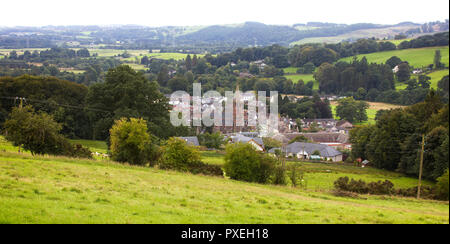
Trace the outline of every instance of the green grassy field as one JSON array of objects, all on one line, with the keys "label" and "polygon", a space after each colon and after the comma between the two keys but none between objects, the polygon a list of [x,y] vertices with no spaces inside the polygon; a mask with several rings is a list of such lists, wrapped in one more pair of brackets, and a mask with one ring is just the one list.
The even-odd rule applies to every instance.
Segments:
[{"label": "green grassy field", "polygon": [[299,80],[303,80],[305,84],[309,82],[309,81],[313,81],[314,83],[313,90],[318,90],[319,88],[319,83],[314,79],[313,74],[290,74],[283,76],[286,77],[288,79],[293,80],[291,81],[295,84],[298,83]]},{"label": "green grassy field", "polygon": [[216,151],[202,151],[201,153],[202,161],[208,164],[217,165],[222,165],[225,163],[224,158],[224,153],[223,153]]},{"label": "green grassy field", "polygon": [[[369,63],[384,63],[393,56],[398,56],[401,60],[410,62],[409,64],[417,68],[428,66],[429,64],[433,64],[433,60],[434,56],[436,50],[441,50],[442,57],[441,62],[448,66],[449,64],[449,47],[447,46],[445,47],[433,47],[413,49],[396,50],[392,51],[380,52],[367,54],[357,55],[358,59],[360,59],[365,56]],[[348,62],[352,61],[353,57],[349,57],[339,60]]]},{"label": "green grassy field", "polygon": [[[441,70],[432,72],[428,74],[425,74],[431,78],[430,83],[431,81],[431,88],[436,89],[437,89],[438,85],[438,83],[444,76],[449,75],[449,70],[448,69],[444,70]],[[406,83],[402,83],[398,82],[395,84],[396,90],[403,90],[407,88],[407,84]],[[418,79],[418,75],[413,75],[412,78],[414,78]]]},{"label": "green grassy field", "polygon": [[360,199],[340,198],[324,192],[298,189],[287,187],[254,184],[239,182],[223,178],[199,176],[150,168],[133,167],[106,161],[80,160],[58,157],[33,157],[29,155],[5,152],[0,152],[0,223],[441,223],[448,224],[449,203],[382,196],[366,196]]},{"label": "green grassy field", "polygon": [[[358,124],[375,124],[375,120],[376,114],[378,110],[386,110],[405,107],[404,106],[391,104],[375,102],[366,102],[369,104],[369,108],[367,109],[368,121],[367,121],[360,123],[355,123]],[[332,101],[334,102],[331,102],[331,107],[334,119],[339,119],[339,118],[336,114],[336,108],[338,104],[336,101]]]},{"label": "green grassy field", "polygon": [[84,146],[89,148],[92,152],[105,153],[107,153],[108,149],[107,145],[105,141],[101,141],[85,140],[71,140],[69,141],[73,144],[80,144]]}]

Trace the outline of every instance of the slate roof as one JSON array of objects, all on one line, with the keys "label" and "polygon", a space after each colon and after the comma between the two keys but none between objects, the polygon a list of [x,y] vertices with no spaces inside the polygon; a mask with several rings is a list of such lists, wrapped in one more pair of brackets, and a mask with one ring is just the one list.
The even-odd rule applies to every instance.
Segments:
[{"label": "slate roof", "polygon": [[188,144],[196,146],[200,146],[199,142],[197,137],[178,137],[181,139],[185,140],[187,143]]},{"label": "slate roof", "polygon": [[287,153],[291,153],[296,154],[303,151],[304,150],[308,155],[312,155],[315,150],[319,151],[322,157],[334,157],[340,155],[342,155],[342,153],[333,148],[326,145],[309,143],[298,142],[294,142],[296,143],[289,144],[286,149]]},{"label": "slate roof", "polygon": [[348,143],[349,139],[349,136],[345,134],[341,133],[333,133],[326,132],[322,133],[289,133],[283,134],[290,140],[291,140],[300,135],[301,135],[305,136],[308,140],[317,143],[340,143],[344,144]]},{"label": "slate roof", "polygon": [[257,143],[264,148],[264,143],[262,139],[263,138],[255,137],[254,138],[248,137],[240,134],[236,134],[238,135],[232,137],[232,142],[234,143],[243,142],[241,143],[246,143],[252,140],[253,140]]}]

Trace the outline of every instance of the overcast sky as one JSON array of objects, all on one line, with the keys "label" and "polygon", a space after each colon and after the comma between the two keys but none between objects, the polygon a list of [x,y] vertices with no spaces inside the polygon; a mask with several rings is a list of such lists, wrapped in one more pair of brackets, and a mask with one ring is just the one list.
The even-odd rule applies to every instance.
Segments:
[{"label": "overcast sky", "polygon": [[363,0],[222,0],[161,0],[157,1],[147,0],[76,0],[71,1],[55,0],[2,0],[0,4],[0,26],[81,25],[134,24],[152,26],[165,26],[170,25],[181,26],[223,24],[233,24],[248,21],[255,21],[270,24],[278,24],[289,25],[311,21],[342,23],[367,23],[394,24],[405,21],[411,21],[420,23],[438,20],[442,21],[449,18],[449,0],[373,0],[369,1]]}]

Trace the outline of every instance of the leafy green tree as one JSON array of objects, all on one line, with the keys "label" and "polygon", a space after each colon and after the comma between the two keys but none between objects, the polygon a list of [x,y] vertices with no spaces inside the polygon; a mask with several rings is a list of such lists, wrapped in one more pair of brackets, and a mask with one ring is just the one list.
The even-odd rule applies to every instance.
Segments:
[{"label": "leafy green tree", "polygon": [[90,51],[89,53],[88,49],[84,48],[81,49],[76,52],[76,54],[78,57],[82,57],[87,58],[85,57],[90,57]]},{"label": "leafy green tree", "polygon": [[33,154],[41,154],[64,155],[71,146],[69,142],[61,135],[59,133],[61,129],[61,125],[55,122],[51,116],[45,113],[35,113],[34,109],[30,106],[27,106],[22,108],[14,108],[9,116],[8,120],[5,121],[4,128],[7,133],[5,138],[16,146],[22,147],[23,149],[28,150]]},{"label": "leafy green tree", "polygon": [[449,200],[449,169],[447,169],[444,174],[440,177],[438,178],[437,183],[437,193],[441,199],[445,200]]},{"label": "leafy green tree", "polygon": [[367,121],[367,118],[368,119],[366,110],[370,107],[369,106],[366,102],[362,101],[355,101],[353,97],[347,97],[349,98],[344,98],[339,100],[338,102],[338,106],[336,108],[336,113],[340,118],[348,121],[352,123],[354,122],[358,122]]},{"label": "leafy green tree", "polygon": [[447,75],[443,77],[438,83],[438,88],[442,89],[442,90],[448,94],[449,92],[449,75]]},{"label": "leafy green tree", "polygon": [[[0,77],[0,96],[7,97],[14,96],[27,98],[27,104],[33,105],[34,109],[38,112],[44,112],[53,116],[54,120],[62,125],[61,133],[67,137],[72,138],[79,138],[88,139],[92,138],[92,130],[87,115],[83,109],[85,106],[85,99],[89,89],[84,85],[52,77],[42,77],[25,75],[13,78],[11,77]],[[4,109],[5,115],[11,112],[11,109],[14,105],[14,100],[3,100],[0,110]]]},{"label": "leafy green tree", "polygon": [[387,63],[392,69],[396,67],[398,65],[402,63],[402,60],[396,56],[394,56],[390,58],[386,61],[386,65]]},{"label": "leafy green tree", "polygon": [[407,83],[407,87],[406,90],[413,90],[417,88],[418,88],[418,83],[416,79],[410,79],[410,80],[405,83]]},{"label": "leafy green tree", "polygon": [[167,65],[163,65],[161,68],[160,72],[158,74],[157,79],[158,83],[162,86],[166,86],[170,78],[169,74],[169,70]]},{"label": "leafy green tree", "polygon": [[266,150],[269,150],[273,148],[280,148],[282,147],[282,143],[279,141],[275,139],[273,139],[269,137],[264,137],[263,139],[264,145]]},{"label": "leafy green tree", "polygon": [[198,62],[198,58],[196,54],[194,54],[193,57],[192,61],[192,65],[193,67],[197,66]]},{"label": "leafy green tree", "polygon": [[145,55],[141,60],[141,64],[144,65],[148,65],[150,62],[149,58],[147,58],[149,57]]},{"label": "leafy green tree", "polygon": [[192,60],[190,55],[188,54],[185,61],[186,68],[189,72],[192,68]]},{"label": "leafy green tree", "polygon": [[147,122],[142,119],[131,118],[129,119],[123,118],[116,121],[110,130],[110,144],[111,158],[116,161],[121,162],[126,162],[137,165],[143,165],[149,163],[152,148],[150,135],[147,131]]},{"label": "leafy green tree", "polygon": [[364,100],[367,94],[367,93],[366,89],[365,89],[361,87],[359,88],[358,89],[355,95],[355,99],[360,100]]},{"label": "leafy green tree", "polygon": [[163,169],[169,169],[181,171],[189,171],[196,163],[200,161],[201,157],[200,158],[200,153],[197,147],[188,144],[183,140],[179,138],[170,138],[167,143],[163,148],[163,154],[162,159],[158,165]]},{"label": "leafy green tree", "polygon": [[205,133],[201,134],[198,136],[200,145],[205,146],[208,148],[220,149],[223,144],[225,143],[224,138],[224,136],[219,132],[215,132],[217,133]]},{"label": "leafy green tree", "polygon": [[276,159],[268,155],[259,152],[250,144],[239,143],[227,145],[226,150],[225,163],[224,168],[226,175],[232,179],[250,182],[267,183],[272,175],[273,175],[276,164]]},{"label": "leafy green tree", "polygon": [[370,140],[365,149],[367,158],[375,167],[390,170],[395,170],[399,167],[399,163],[402,159],[406,159],[407,154],[403,154],[403,152],[408,152],[417,154],[418,144],[415,145],[415,150],[402,148],[402,142],[409,137],[408,136],[416,134],[416,130],[419,126],[419,123],[414,116],[401,109],[395,109],[384,115],[378,120],[370,137]]},{"label": "leafy green tree", "polygon": [[410,68],[408,64],[404,62],[398,65],[398,70],[396,74],[398,82],[404,82],[409,80],[411,76]]},{"label": "leafy green tree", "polygon": [[134,71],[130,66],[122,65],[108,71],[104,83],[98,83],[90,86],[86,99],[87,104],[92,108],[99,109],[106,112],[90,111],[87,112],[94,130],[93,133],[95,139],[106,140],[109,136],[109,131],[114,121],[124,117],[129,118],[133,117],[142,118],[147,121],[149,130],[151,134],[161,138],[167,138],[175,134],[175,130],[169,120],[168,105],[167,100],[158,90],[158,85],[154,82],[150,82],[144,77],[142,73]]},{"label": "leafy green tree", "polygon": [[312,74],[314,71],[316,67],[315,66],[312,62],[309,62],[304,65],[303,66],[303,72],[306,74]]},{"label": "leafy green tree", "polygon": [[435,69],[439,69],[443,66],[441,62],[442,57],[441,52],[440,50],[436,50],[435,52],[434,59],[434,67]]},{"label": "leafy green tree", "polygon": [[371,139],[373,131],[374,131],[375,127],[373,126],[358,126],[350,131],[350,135],[349,140],[352,144],[352,151],[351,151],[353,158],[358,158],[367,159],[368,157],[366,149]]},{"label": "leafy green tree", "polygon": [[173,92],[176,91],[187,91],[189,86],[189,84],[187,80],[184,76],[180,75],[178,75],[168,81],[168,86]]},{"label": "leafy green tree", "polygon": [[421,87],[426,89],[430,88],[431,84],[430,79],[431,81],[431,77],[424,75],[419,75],[418,83]]}]

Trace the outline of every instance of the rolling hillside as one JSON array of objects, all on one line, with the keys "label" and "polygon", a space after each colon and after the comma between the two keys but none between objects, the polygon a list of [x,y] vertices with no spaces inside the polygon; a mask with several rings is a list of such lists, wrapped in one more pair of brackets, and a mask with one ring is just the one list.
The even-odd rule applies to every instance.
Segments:
[{"label": "rolling hillside", "polygon": [[[443,47],[435,47],[411,49],[398,50],[357,55],[358,60],[365,56],[369,63],[384,63],[393,56],[397,56],[404,61],[408,61],[409,64],[415,67],[424,67],[433,63],[434,55],[436,50],[440,50],[442,57],[441,62],[445,64],[448,68],[449,64],[449,46]],[[284,68],[286,78],[291,79],[295,83],[301,79],[305,81],[305,83],[311,80],[315,82],[314,89],[318,91],[319,85],[314,79],[313,74],[295,74],[297,68],[294,67]],[[437,84],[444,76],[449,75],[449,69],[444,70],[434,71],[426,75],[431,76],[431,87],[435,89],[437,88]],[[402,90],[406,88],[406,84],[402,83],[396,83],[396,89]],[[351,62],[354,57],[349,57],[338,60],[340,61]]]},{"label": "rolling hillside", "polygon": [[[359,198],[348,198],[336,197],[327,192],[329,182],[339,176],[347,175],[368,180],[375,180],[379,177],[386,177],[402,187],[413,186],[417,181],[397,174],[371,169],[356,168],[352,166],[312,164],[303,164],[303,169],[309,173],[307,180],[317,186],[308,186],[308,190],[292,188],[287,186],[275,186],[238,182],[224,178],[201,176],[155,169],[129,166],[108,161],[81,160],[61,157],[39,156],[34,157],[26,153],[20,154],[13,152],[14,148],[3,141],[0,145],[0,223],[441,223],[448,224],[449,203],[409,198],[364,195]],[[216,157],[212,155],[203,155],[209,157]]]},{"label": "rolling hillside", "polygon": [[[437,49],[441,51],[442,58],[441,62],[448,66],[449,64],[449,46],[444,47],[434,47],[424,48],[410,49],[398,50],[365,54],[357,55],[357,59],[361,59],[362,57],[366,57],[369,63],[384,63],[393,56],[398,56],[401,60],[406,61],[412,66],[417,68],[424,67],[428,65],[433,63],[434,54]],[[354,57],[347,57],[338,61],[343,61],[350,62]]]},{"label": "rolling hillside", "polygon": [[352,31],[347,33],[334,36],[318,37],[305,38],[295,42],[291,43],[291,45],[297,45],[309,43],[338,43],[344,41],[355,41],[362,38],[371,38],[373,37],[381,39],[386,38],[391,38],[396,35],[417,27],[418,26],[412,23],[408,23],[410,24],[388,27],[376,28],[364,29]]}]

